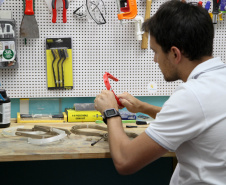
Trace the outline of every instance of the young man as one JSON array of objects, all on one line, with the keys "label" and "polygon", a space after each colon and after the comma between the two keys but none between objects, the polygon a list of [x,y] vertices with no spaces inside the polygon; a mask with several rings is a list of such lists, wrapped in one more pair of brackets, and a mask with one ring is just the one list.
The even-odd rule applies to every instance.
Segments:
[{"label": "young man", "polygon": [[95,108],[104,115],[106,120],[109,134],[109,141],[111,154],[116,168],[120,174],[129,174],[134,173],[153,161],[159,158],[169,150],[175,152],[178,160],[178,164],[175,170],[170,184],[175,185],[194,185],[207,184],[222,185],[226,183],[226,102],[226,66],[220,59],[212,57],[214,31],[211,19],[207,11],[200,7],[176,1],[170,1],[163,4],[152,18],[146,21],[143,26],[145,30],[150,32],[150,44],[151,48],[154,52],[154,60],[159,66],[163,74],[166,81],[174,81],[180,79],[184,82],[174,92],[162,108],[151,105],[140,101],[128,93],[124,93],[118,96],[123,106],[132,112],[141,112],[156,118],[143,133],[131,141],[124,132],[120,117],[117,113],[119,107],[118,106],[113,93],[110,91],[103,91],[95,98]]}]

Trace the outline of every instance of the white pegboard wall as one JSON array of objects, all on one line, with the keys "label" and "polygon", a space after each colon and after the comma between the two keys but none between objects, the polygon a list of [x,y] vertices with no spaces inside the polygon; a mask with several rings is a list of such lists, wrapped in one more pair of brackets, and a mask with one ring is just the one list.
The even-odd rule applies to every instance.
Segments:
[{"label": "white pegboard wall", "polygon": [[[150,49],[142,50],[140,46],[142,42],[135,40],[134,34],[135,26],[132,20],[126,20],[122,26],[117,18],[117,6],[115,0],[104,0],[107,13],[105,16],[107,24],[98,26],[95,22],[79,19],[73,16],[73,11],[84,3],[84,0],[71,0],[67,14],[67,24],[62,23],[62,7],[57,12],[57,21],[55,24],[51,22],[52,18],[52,13],[48,8],[44,0],[35,0],[35,16],[39,26],[40,39],[28,39],[26,46],[24,40],[19,37],[19,30],[23,15],[23,1],[13,0],[6,0],[0,8],[0,10],[11,10],[13,13],[13,17],[16,21],[17,33],[17,42],[19,69],[1,69],[0,80],[2,87],[7,90],[8,95],[12,98],[54,97],[94,97],[101,92],[102,89],[106,89],[103,82],[103,74],[107,71],[120,80],[117,82],[109,81],[117,95],[126,91],[135,96],[166,96],[171,95],[175,88],[179,85],[180,81],[169,83],[165,82],[158,65],[153,62],[153,54]],[[45,39],[49,37],[72,37],[73,45],[73,70],[74,90],[47,90],[45,51]],[[222,60],[225,61],[225,53],[226,43],[225,37],[226,23],[225,20],[218,23],[214,47],[214,56],[222,56]],[[141,0],[137,1],[138,11],[138,15],[144,16],[146,8],[146,1]],[[164,0],[152,0],[151,15],[155,13]],[[158,86],[158,92],[151,94],[147,90],[147,86],[149,82],[155,82]]]}]

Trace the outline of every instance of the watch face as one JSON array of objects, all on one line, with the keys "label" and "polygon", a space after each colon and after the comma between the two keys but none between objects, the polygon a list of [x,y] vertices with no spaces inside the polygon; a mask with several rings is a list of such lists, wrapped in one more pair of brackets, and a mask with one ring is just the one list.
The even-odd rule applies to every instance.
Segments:
[{"label": "watch face", "polygon": [[116,113],[114,109],[109,109],[111,110],[106,110],[106,115],[109,116],[115,115]]},{"label": "watch face", "polygon": [[107,123],[107,119],[109,118],[118,116],[121,117],[119,112],[115,109],[114,108],[112,109],[108,109],[104,111],[104,116],[103,120],[105,123],[106,125]]}]

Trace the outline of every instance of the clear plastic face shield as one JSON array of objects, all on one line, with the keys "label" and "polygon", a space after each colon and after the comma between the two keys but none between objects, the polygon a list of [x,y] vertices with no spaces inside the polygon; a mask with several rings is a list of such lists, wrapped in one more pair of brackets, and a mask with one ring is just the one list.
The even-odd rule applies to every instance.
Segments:
[{"label": "clear plastic face shield", "polygon": [[100,25],[102,24],[106,24],[106,20],[104,16],[105,14],[106,16],[106,8],[104,3],[103,0],[84,0],[84,4],[78,7],[73,13],[77,18],[83,19],[87,19],[88,21],[93,20],[96,24]]}]

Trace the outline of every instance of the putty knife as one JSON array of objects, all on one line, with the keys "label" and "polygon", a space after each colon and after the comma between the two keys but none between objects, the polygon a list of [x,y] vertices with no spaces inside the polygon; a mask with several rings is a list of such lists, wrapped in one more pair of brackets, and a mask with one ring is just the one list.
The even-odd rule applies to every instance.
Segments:
[{"label": "putty knife", "polygon": [[20,30],[20,38],[39,38],[39,30],[37,22],[34,15],[33,2],[33,0],[25,0],[25,9],[23,18],[21,23]]}]

